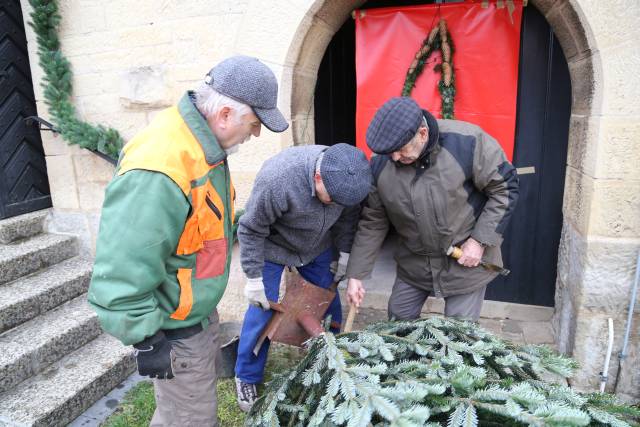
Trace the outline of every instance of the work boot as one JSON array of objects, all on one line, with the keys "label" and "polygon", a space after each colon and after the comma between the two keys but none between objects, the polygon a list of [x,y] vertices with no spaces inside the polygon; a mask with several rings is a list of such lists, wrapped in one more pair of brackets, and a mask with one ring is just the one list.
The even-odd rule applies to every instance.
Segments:
[{"label": "work boot", "polygon": [[257,392],[256,385],[243,382],[238,378],[235,378],[236,386],[237,398],[238,404],[241,410],[245,412],[249,412],[252,406],[258,397]]}]

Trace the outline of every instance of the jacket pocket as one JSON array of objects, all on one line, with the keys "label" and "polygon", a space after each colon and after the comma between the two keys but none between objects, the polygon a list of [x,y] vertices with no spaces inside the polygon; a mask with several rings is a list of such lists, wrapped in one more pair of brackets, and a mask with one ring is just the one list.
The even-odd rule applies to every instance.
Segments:
[{"label": "jacket pocket", "polygon": [[225,272],[227,257],[228,247],[226,238],[216,240],[204,241],[204,246],[196,255],[196,279],[205,279],[217,277]]},{"label": "jacket pocket", "polygon": [[439,233],[443,235],[447,235],[451,233],[447,214],[446,197],[440,191],[434,190],[433,185],[429,185],[429,190],[431,197],[431,201],[433,205],[434,214],[436,226]]}]

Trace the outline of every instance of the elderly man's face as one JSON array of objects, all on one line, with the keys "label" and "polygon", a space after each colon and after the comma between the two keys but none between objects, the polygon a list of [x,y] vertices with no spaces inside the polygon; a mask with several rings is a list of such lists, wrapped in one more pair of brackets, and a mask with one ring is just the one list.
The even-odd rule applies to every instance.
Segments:
[{"label": "elderly man's face", "polygon": [[249,140],[252,136],[259,137],[261,130],[261,123],[257,116],[252,112],[243,115],[239,117],[236,111],[225,106],[217,115],[211,117],[207,120],[221,147],[225,150],[229,150]]},{"label": "elderly man's face", "polygon": [[409,165],[418,159],[424,148],[424,147],[428,140],[428,128],[423,126],[419,128],[419,129],[415,136],[405,145],[401,149],[391,153],[391,159],[394,161]]}]

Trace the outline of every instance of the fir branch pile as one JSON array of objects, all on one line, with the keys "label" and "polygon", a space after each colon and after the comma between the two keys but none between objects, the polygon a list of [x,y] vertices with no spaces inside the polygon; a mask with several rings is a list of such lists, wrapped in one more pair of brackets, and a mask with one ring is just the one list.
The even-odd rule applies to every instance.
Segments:
[{"label": "fir branch pile", "polygon": [[428,36],[423,42],[408,70],[403,87],[402,96],[409,96],[415,87],[416,81],[422,73],[429,58],[434,52],[440,50],[442,55],[442,62],[436,66],[435,70],[440,72],[441,76],[438,86],[441,97],[441,109],[442,118],[447,119],[454,119],[454,103],[456,91],[455,86],[455,77],[453,65],[453,60],[454,48],[450,33],[447,28],[445,20],[441,19],[438,25],[433,28]]},{"label": "fir branch pile", "polygon": [[39,63],[44,72],[43,85],[45,102],[49,108],[52,121],[63,138],[70,143],[92,150],[97,151],[117,160],[124,141],[116,130],[99,125],[94,126],[79,119],[75,108],[71,101],[72,87],[72,75],[69,61],[63,55],[60,48],[60,41],[57,33],[61,18],[55,0],[29,0],[33,10],[29,24],[34,30],[37,36]]},{"label": "fir branch pile", "polygon": [[431,426],[464,427],[485,426],[606,426],[623,427],[639,425],[640,411],[617,402],[612,395],[582,395],[561,384],[550,381],[547,376],[561,380],[572,375],[577,366],[575,361],[557,354],[545,346],[518,346],[498,338],[472,323],[440,318],[431,318],[408,322],[390,322],[375,324],[362,331],[336,335],[325,333],[310,342],[308,354],[295,368],[274,378],[251,410],[246,426]]}]

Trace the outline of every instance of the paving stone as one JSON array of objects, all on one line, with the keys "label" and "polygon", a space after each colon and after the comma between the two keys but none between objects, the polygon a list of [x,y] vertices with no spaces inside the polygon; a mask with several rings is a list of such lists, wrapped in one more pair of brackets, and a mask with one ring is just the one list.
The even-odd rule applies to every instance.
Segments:
[{"label": "paving stone", "polygon": [[522,334],[523,330],[519,322],[512,320],[509,319],[502,322],[502,331],[506,333],[518,334]]},{"label": "paving stone", "polygon": [[555,336],[553,328],[551,324],[546,322],[521,322],[521,326],[523,330],[525,340],[527,344],[545,344],[554,346],[555,341],[554,336]]}]

